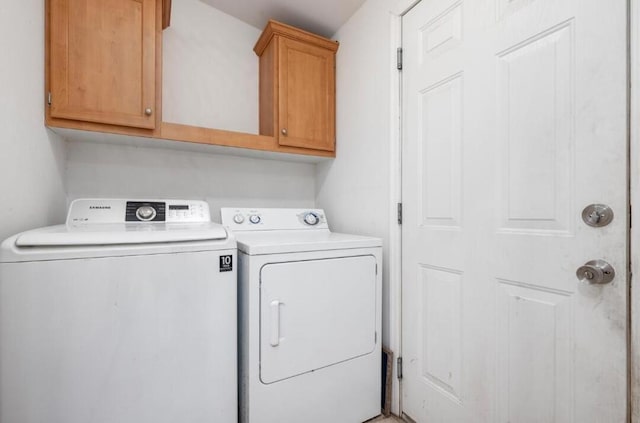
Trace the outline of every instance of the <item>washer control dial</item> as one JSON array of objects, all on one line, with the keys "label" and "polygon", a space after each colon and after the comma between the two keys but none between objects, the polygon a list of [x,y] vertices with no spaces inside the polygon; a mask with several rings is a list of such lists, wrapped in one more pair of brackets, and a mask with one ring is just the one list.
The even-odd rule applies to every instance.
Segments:
[{"label": "washer control dial", "polygon": [[239,213],[235,215],[234,214],[233,221],[237,224],[241,224],[243,223],[245,219],[243,215]]},{"label": "washer control dial", "polygon": [[249,216],[249,221],[253,224],[257,224],[261,222],[261,217],[258,215],[254,214]]},{"label": "washer control dial", "polygon": [[303,219],[306,224],[309,225],[313,226],[319,223],[320,220],[317,214],[312,212],[309,212],[305,214]]},{"label": "washer control dial", "polygon": [[155,208],[154,208],[150,206],[140,206],[136,211],[136,215],[140,220],[145,221],[149,221],[153,220],[156,216],[157,212],[156,212]]}]

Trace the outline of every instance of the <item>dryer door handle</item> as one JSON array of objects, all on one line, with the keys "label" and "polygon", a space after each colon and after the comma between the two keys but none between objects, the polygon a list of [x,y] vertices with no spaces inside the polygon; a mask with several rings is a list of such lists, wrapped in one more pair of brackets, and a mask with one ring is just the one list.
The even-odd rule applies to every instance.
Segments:
[{"label": "dryer door handle", "polygon": [[281,302],[277,300],[274,300],[270,303],[271,317],[270,346],[274,347],[278,346],[280,341],[280,308]]}]

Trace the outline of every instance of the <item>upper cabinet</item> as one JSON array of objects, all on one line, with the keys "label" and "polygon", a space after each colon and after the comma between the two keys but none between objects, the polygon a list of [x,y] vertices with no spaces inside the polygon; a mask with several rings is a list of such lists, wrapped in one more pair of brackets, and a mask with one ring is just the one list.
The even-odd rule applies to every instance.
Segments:
[{"label": "upper cabinet", "polygon": [[159,122],[155,115],[161,110],[157,86],[160,82],[160,68],[156,66],[156,58],[160,45],[157,41],[162,27],[162,3],[155,0],[48,0],[49,70],[48,74],[49,94],[49,118],[64,119],[137,128],[155,129]]},{"label": "upper cabinet", "polygon": [[253,49],[260,58],[260,134],[275,137],[279,146],[293,147],[328,152],[335,152],[335,57],[338,46],[336,42],[275,21],[270,21]]},{"label": "upper cabinet", "polygon": [[[230,147],[216,151],[255,156],[257,149],[271,157],[298,159],[314,161],[335,156],[335,53],[338,46],[336,42],[275,22],[270,22],[255,48],[260,57],[260,135],[166,122],[162,121],[162,49],[163,29],[169,25],[172,0],[45,0],[46,9],[45,108],[45,123],[68,139],[115,139],[140,143],[143,137],[152,143],[158,139]],[[210,93],[211,101],[224,101]],[[184,17],[177,22],[189,22]],[[246,87],[236,87],[239,93]]]}]

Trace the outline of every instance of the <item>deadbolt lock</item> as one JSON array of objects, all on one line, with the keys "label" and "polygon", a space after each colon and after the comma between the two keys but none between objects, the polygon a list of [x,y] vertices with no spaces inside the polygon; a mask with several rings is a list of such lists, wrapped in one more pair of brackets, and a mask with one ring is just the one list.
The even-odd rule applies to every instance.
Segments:
[{"label": "deadbolt lock", "polygon": [[584,222],[588,225],[594,227],[603,227],[608,225],[612,221],[614,216],[613,211],[609,206],[601,204],[592,204],[584,208],[582,213],[582,217]]}]

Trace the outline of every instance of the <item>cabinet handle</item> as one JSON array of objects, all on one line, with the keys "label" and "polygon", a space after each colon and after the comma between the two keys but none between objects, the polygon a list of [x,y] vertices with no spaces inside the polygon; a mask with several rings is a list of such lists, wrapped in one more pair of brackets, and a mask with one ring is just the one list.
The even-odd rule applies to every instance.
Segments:
[{"label": "cabinet handle", "polygon": [[284,127],[281,131],[282,134],[286,136],[288,133],[287,129],[285,128]]},{"label": "cabinet handle", "polygon": [[151,116],[152,114],[152,108],[146,108],[144,111],[145,115],[147,116]]}]

